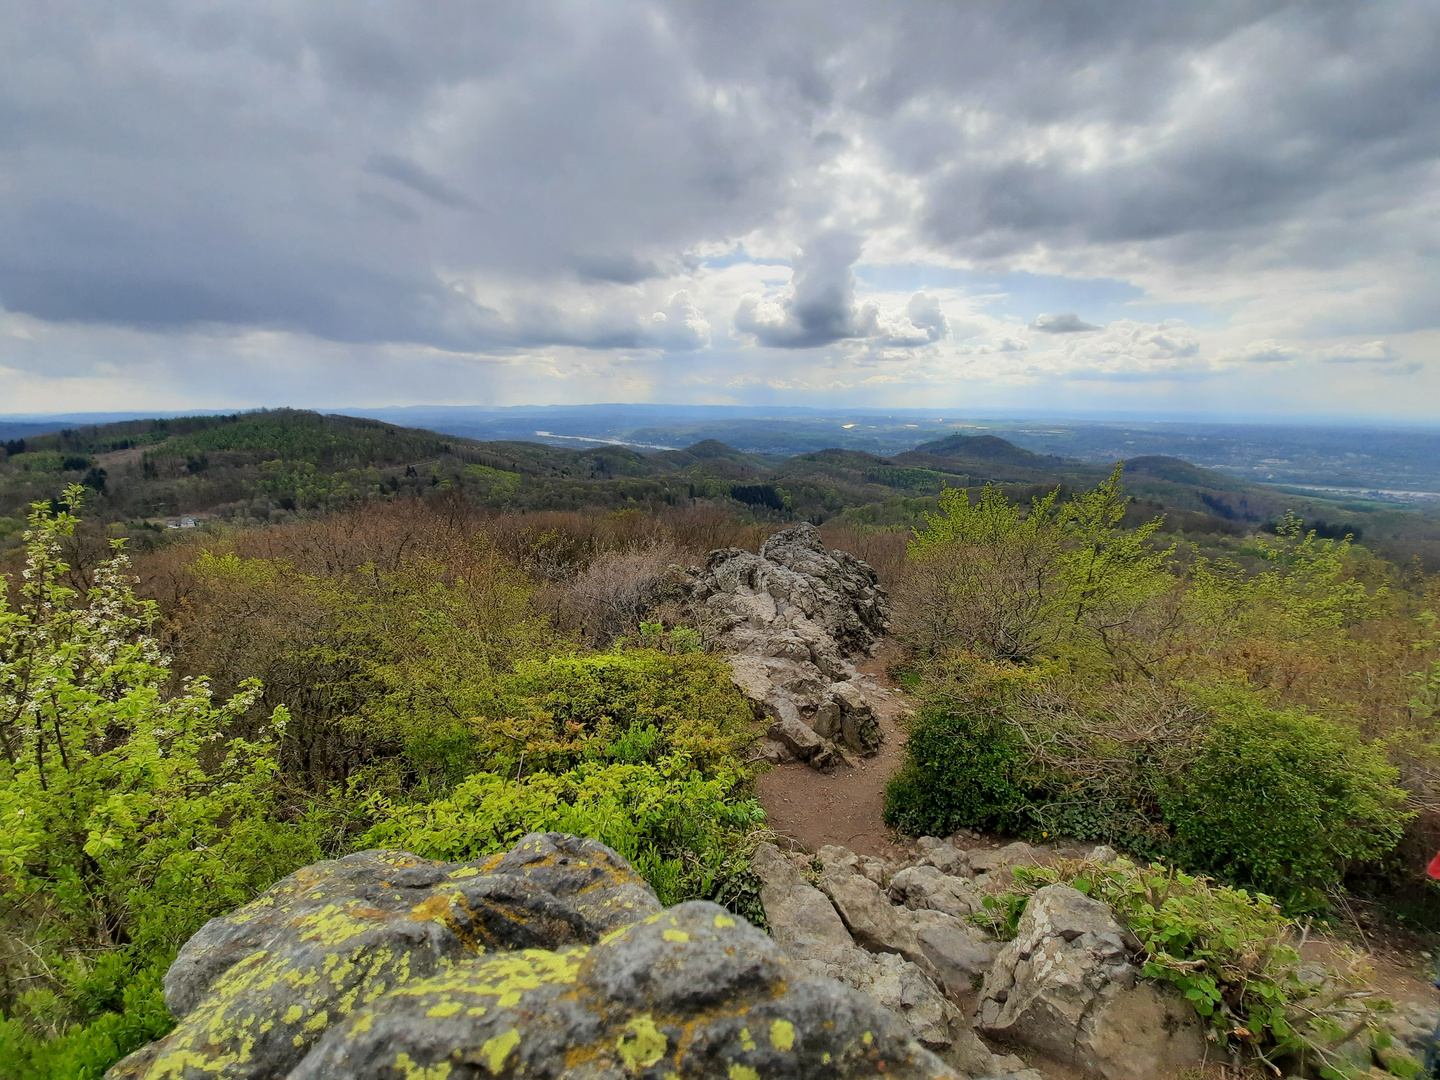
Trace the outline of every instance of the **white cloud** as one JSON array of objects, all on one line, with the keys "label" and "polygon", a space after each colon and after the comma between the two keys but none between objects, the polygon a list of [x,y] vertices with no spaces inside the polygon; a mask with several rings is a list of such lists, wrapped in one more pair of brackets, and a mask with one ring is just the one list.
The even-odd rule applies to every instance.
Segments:
[{"label": "white cloud", "polygon": [[1225,350],[1217,354],[1215,358],[1218,363],[1264,364],[1289,362],[1297,359],[1303,355],[1301,349],[1270,339],[1253,341],[1244,346]]},{"label": "white cloud", "polygon": [[[1268,402],[1298,362],[1311,377],[1284,393],[1321,411],[1416,412],[1437,375],[1417,365],[1438,349],[1440,100],[1433,92],[1440,9],[1424,0],[1357,6],[1154,5],[1132,0],[1078,10],[1029,5],[937,5],[922,17],[836,0],[821,21],[788,0],[746,9],[622,0],[580,8],[544,0],[502,8],[251,3],[116,5],[76,0],[57,23],[40,0],[21,0],[0,26],[0,128],[7,136],[0,218],[0,408],[69,407],[74,394],[210,406],[383,399],[400,392],[498,401],[508,394],[677,395],[732,379],[735,398],[783,390],[871,404],[881,386],[896,404],[1024,386],[1022,403],[1069,400],[1107,378],[1117,407],[1161,399],[1166,384],[1224,373],[1220,408],[1249,392]],[[1418,375],[1413,394],[1370,388],[1379,373]]]},{"label": "white cloud", "polygon": [[1386,341],[1376,340],[1364,343],[1342,344],[1318,351],[1315,355],[1318,360],[1333,363],[1374,363],[1387,364],[1399,358]]},{"label": "white cloud", "polygon": [[1158,323],[1145,323],[1122,318],[1111,323],[1099,332],[1069,339],[1060,347],[1037,352],[1032,343],[1030,362],[1036,370],[1064,378],[1158,378],[1193,377],[1208,370],[1209,365],[1200,358],[1200,335],[1182,320],[1173,319]]}]

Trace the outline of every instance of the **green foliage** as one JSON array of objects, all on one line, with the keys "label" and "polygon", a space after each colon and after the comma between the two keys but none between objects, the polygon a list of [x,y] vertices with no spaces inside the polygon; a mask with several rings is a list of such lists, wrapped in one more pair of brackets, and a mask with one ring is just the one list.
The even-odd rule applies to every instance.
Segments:
[{"label": "green foliage", "polygon": [[1279,895],[1292,908],[1313,907],[1350,865],[1382,856],[1396,845],[1411,814],[1381,747],[1363,742],[1345,725],[1297,709],[1277,710],[1243,687],[1098,690],[1067,674],[1037,666],[1021,667],[954,656],[927,669],[903,767],[887,790],[886,821],[913,834],[945,835],[964,825],[1041,837],[1046,834],[1112,843],[1129,851],[1172,858],[1183,865]]},{"label": "green foliage", "polygon": [[[1156,863],[1140,866],[1122,858],[1102,864],[1066,860],[1053,867],[1018,867],[1013,890],[987,899],[985,911],[972,919],[1011,937],[1030,895],[1040,888],[1060,881],[1106,903],[1138,939],[1144,952],[1143,975],[1171,983],[1208,1023],[1216,1039],[1254,1056],[1279,1075],[1275,1061],[1313,1060],[1329,1080],[1371,1075],[1368,1058],[1372,1048],[1383,1057],[1391,1039],[1381,1017],[1393,1006],[1368,992],[1354,959],[1328,971],[1324,978],[1303,977],[1295,940],[1298,929],[1270,896],[1227,886]],[[1367,1061],[1354,1067],[1337,1051],[1340,1044],[1356,1040]],[[1408,1076],[1404,1062],[1395,1062],[1393,1075]]]},{"label": "green foliage", "polygon": [[1134,634],[1137,611],[1173,586],[1165,567],[1173,549],[1155,549],[1149,542],[1162,523],[1158,517],[1134,529],[1122,528],[1127,506],[1118,467],[1109,480],[1062,503],[1058,488],[1033,500],[1027,511],[988,484],[973,505],[964,490],[948,489],[940,494],[938,514],[926,514],[926,524],[910,542],[911,567],[901,596],[900,631],[913,650],[929,658],[958,647],[992,659],[1023,662],[1059,656],[1073,665],[1104,668],[1122,676],[1145,668],[1147,659]]},{"label": "green foliage", "polygon": [[348,417],[328,417],[296,410],[275,410],[243,414],[226,423],[195,430],[169,439],[161,452],[173,457],[198,457],[218,452],[258,453],[266,458],[320,465],[342,463],[366,466],[399,460],[435,457],[442,451],[443,440],[432,433],[399,428],[379,421]]},{"label": "green foliage", "polygon": [[[1154,545],[1158,519],[1127,529],[1118,471],[1109,480],[1060,504],[1058,491],[1034,500],[1027,511],[991,487],[975,502],[950,491],[911,544],[912,557],[898,621],[919,664],[921,706],[913,721],[906,763],[887,793],[886,820],[910,831],[941,835],[963,825],[1104,841],[1146,857],[1161,857],[1278,895],[1292,910],[1316,906],[1347,870],[1395,850],[1411,817],[1387,754],[1434,755],[1419,734],[1380,742],[1359,738],[1360,716],[1373,716],[1382,678],[1397,709],[1402,687],[1414,688],[1408,707],[1419,716],[1428,708],[1430,673],[1396,670],[1394,644],[1380,644],[1375,629],[1392,605],[1388,575],[1342,540],[1322,539],[1288,516],[1273,539],[1261,535],[1242,550],[1251,568],[1197,557],[1176,565],[1173,549]],[[1428,637],[1414,646],[1429,658],[1433,644]]]},{"label": "green foliage", "polygon": [[432,558],[415,558],[388,570],[369,562],[331,574],[301,574],[290,560],[242,558],[232,552],[202,552],[193,567],[205,604],[215,618],[177,623],[190,663],[201,670],[220,666],[257,673],[265,679],[271,707],[286,702],[295,716],[287,732],[287,767],[297,771],[313,768],[305,759],[314,747],[336,759],[331,745],[338,733],[358,748],[340,759],[334,772],[309,779],[347,781],[356,770],[369,770],[365,782],[432,792],[444,791],[471,772],[485,767],[493,732],[476,717],[502,722],[514,705],[502,681],[514,662],[544,653],[553,638],[546,623],[531,607],[532,585],[524,575],[504,562],[482,538],[453,553],[451,566]]},{"label": "green foliage", "polygon": [[[143,978],[208,918],[243,902],[277,877],[319,856],[313,821],[284,822],[278,802],[276,752],[286,715],[279,710],[249,738],[232,737],[228,730],[255,699],[254,685],[219,706],[199,679],[167,697],[168,664],[149,631],[157,615],[153,604],[135,599],[124,553],[118,549],[95,571],[93,588],[83,597],[62,582],[69,568],[59,554],[77,519],[39,503],[32,509],[20,603],[12,609],[0,591],[0,931],[18,947],[9,949],[0,990],[5,1037],[18,1060],[93,1063],[153,1035],[161,1023]],[[48,1033],[62,1038],[43,1050],[28,1041]],[[78,506],[83,493],[77,486],[65,490],[66,502]],[[131,983],[138,989],[118,999],[114,989]]]},{"label": "green foliage", "polygon": [[[16,1080],[101,1080],[106,1069],[119,1059],[169,1031],[174,1022],[164,1002],[162,980],[169,958],[133,972],[122,953],[109,953],[98,967],[106,967],[104,960],[118,960],[122,963],[109,965],[111,977],[97,1003],[77,1001],[92,1006],[79,1012],[86,1018],[65,1029],[54,1038],[38,1039],[20,1019],[0,1018],[0,1061],[5,1062],[5,1075]],[[86,981],[86,989],[94,989],[94,977]]]},{"label": "green foliage", "polygon": [[1394,785],[1399,772],[1385,761],[1382,747],[1361,742],[1350,729],[1302,711],[1268,709],[1251,694],[1228,688],[1199,695],[1212,711],[1212,720],[1195,754],[1160,801],[1174,834],[1177,855],[1189,864],[1285,897],[1290,906],[1322,902],[1314,891],[1337,884],[1346,865],[1380,857],[1397,844],[1411,815],[1404,808],[1406,793]]},{"label": "green foliage", "polygon": [[981,693],[930,693],[912,723],[904,765],[886,787],[884,823],[913,835],[948,835],[964,825],[1009,832],[1023,827],[1028,795],[1025,774],[1026,753],[1019,731],[1006,718],[1006,701],[1016,682],[1028,681],[1024,672],[996,670],[997,679]]},{"label": "green foliage", "polygon": [[[681,753],[708,775],[716,770],[738,769],[736,754],[754,735],[753,715],[748,701],[730,680],[728,666],[717,657],[697,652],[666,653],[642,648],[591,654],[569,654],[519,662],[503,683],[505,718],[490,725],[488,770],[505,772],[522,767],[560,772],[585,762],[616,760],[614,747],[624,738],[625,753],[633,755],[642,742],[651,746],[645,760],[654,763]],[[635,732],[654,731],[641,739]]]},{"label": "green foliage", "polygon": [[667,631],[662,622],[640,622],[640,641],[646,647],[679,654],[701,652],[703,648],[703,639],[699,631],[691,627],[678,626]]},{"label": "green foliage", "polygon": [[707,777],[681,754],[650,763],[584,764],[564,773],[536,772],[518,779],[485,772],[468,777],[448,798],[427,804],[398,805],[379,797],[369,807],[379,820],[361,841],[362,846],[394,847],[452,861],[473,859],[508,849],[527,832],[557,830],[595,838],[621,852],[650,883],[666,905],[701,896],[733,904],[744,892],[743,875],[764,815],[753,798],[737,797],[738,775],[721,770]]}]

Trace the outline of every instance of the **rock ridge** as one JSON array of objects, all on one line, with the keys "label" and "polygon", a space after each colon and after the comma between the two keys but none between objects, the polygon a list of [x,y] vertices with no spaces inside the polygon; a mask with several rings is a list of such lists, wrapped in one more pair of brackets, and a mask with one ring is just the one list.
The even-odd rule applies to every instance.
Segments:
[{"label": "rock ridge", "polygon": [[859,680],[851,659],[869,653],[888,628],[888,597],[872,567],[848,552],[826,549],[816,526],[803,522],[771,535],[758,554],[734,548],[712,550],[704,567],[684,571],[678,586],[710,646],[729,655],[736,683],[769,720],[767,755],[775,762],[799,759],[821,769],[840,762],[847,751],[864,755],[876,753],[883,737],[870,696],[876,690]]}]

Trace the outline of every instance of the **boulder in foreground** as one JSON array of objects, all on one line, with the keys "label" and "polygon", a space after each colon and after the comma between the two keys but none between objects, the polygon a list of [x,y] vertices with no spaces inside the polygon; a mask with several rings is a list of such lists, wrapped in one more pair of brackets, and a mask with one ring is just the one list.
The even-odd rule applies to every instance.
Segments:
[{"label": "boulder in foreground", "polygon": [[804,978],[770,938],[717,905],[696,901],[665,910],[626,862],[604,845],[563,834],[532,834],[503,856],[453,865],[392,851],[371,851],[304,868],[230,915],[213,920],[187,943],[166,979],[166,999],[180,1023],[171,1034],[112,1067],[107,1080],[373,1080],[529,1077],[756,1080],[760,1077],[953,1077],[957,1074],[914,1040],[906,1026],[866,995],[826,979]]}]

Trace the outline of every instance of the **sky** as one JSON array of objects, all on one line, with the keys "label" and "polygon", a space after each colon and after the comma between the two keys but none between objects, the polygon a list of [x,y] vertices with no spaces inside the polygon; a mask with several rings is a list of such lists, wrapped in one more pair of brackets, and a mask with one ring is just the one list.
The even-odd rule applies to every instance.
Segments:
[{"label": "sky", "polygon": [[1374,3],[916,2],[363,2],[11,0],[0,6],[0,413],[459,404],[658,402],[1103,411],[1440,421],[1440,5],[1428,0]]}]

